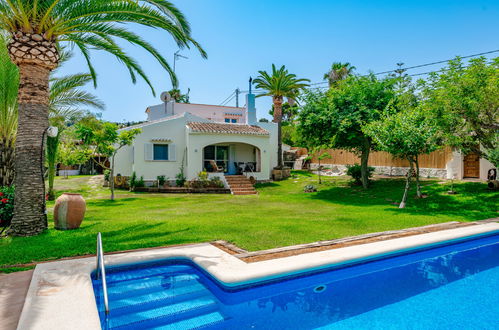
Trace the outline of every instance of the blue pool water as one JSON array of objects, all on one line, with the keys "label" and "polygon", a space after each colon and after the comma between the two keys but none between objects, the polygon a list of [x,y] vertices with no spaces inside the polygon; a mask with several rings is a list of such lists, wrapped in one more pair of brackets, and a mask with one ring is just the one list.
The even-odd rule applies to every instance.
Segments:
[{"label": "blue pool water", "polygon": [[355,329],[499,329],[499,234],[496,234],[370,261],[346,267],[324,270],[320,272],[289,276],[278,280],[232,288],[225,287],[187,260],[166,260],[148,263],[106,268],[107,273],[110,313],[107,319],[104,312],[101,282],[94,280],[94,288],[103,328],[116,329]]}]

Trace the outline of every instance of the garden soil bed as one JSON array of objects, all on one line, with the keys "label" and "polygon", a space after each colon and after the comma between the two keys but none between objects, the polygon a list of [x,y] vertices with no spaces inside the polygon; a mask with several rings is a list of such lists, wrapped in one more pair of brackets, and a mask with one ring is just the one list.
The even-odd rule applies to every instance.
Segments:
[{"label": "garden soil bed", "polygon": [[198,188],[176,187],[165,187],[161,188],[153,187],[136,187],[134,191],[137,192],[163,193],[205,193],[222,194],[226,194],[230,193],[230,189],[224,188]]}]

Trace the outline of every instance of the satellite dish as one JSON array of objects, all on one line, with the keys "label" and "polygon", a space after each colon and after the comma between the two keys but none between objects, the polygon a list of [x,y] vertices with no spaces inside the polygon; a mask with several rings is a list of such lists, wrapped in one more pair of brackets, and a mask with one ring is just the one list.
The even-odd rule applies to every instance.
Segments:
[{"label": "satellite dish", "polygon": [[170,93],[166,92],[162,92],[164,93],[161,93],[160,98],[163,102],[167,103],[167,102],[171,101],[172,98],[171,97]]}]

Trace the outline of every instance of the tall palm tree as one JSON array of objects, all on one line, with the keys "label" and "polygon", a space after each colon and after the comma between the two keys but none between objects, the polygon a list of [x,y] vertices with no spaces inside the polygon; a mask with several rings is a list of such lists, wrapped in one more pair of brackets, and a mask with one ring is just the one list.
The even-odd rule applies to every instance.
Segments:
[{"label": "tall palm tree", "polygon": [[170,75],[173,85],[177,83],[174,72],[164,58],[153,46],[138,35],[126,28],[127,22],[164,30],[181,48],[195,46],[205,58],[207,54],[192,37],[189,25],[185,17],[172,3],[164,0],[0,0],[0,32],[7,32],[11,38],[8,48],[11,59],[19,67],[20,79],[18,98],[18,127],[15,154],[15,168],[16,202],[10,233],[19,236],[35,235],[43,231],[47,226],[45,211],[45,192],[43,176],[43,142],[48,125],[49,95],[49,73],[59,65],[59,43],[68,43],[80,50],[87,63],[95,84],[96,72],[91,63],[90,51],[95,49],[105,51],[113,55],[126,66],[134,83],[138,75],[144,79],[154,91],[149,80],[138,63],[119,46],[115,39],[125,40],[144,49],[152,55]]},{"label": "tall palm tree", "polygon": [[283,64],[278,70],[273,63],[271,74],[265,71],[259,71],[259,76],[254,81],[257,88],[265,90],[265,93],[259,95],[256,97],[267,96],[272,96],[274,108],[273,117],[273,121],[278,124],[278,153],[277,157],[279,170],[283,168],[282,141],[282,134],[281,130],[282,118],[282,106],[284,97],[290,98],[295,100],[301,90],[309,86],[307,83],[311,81],[309,79],[297,78],[295,74],[290,74]]},{"label": "tall palm tree", "polygon": [[338,82],[346,78],[351,75],[356,68],[353,66],[348,62],[344,63],[338,62],[334,62],[331,67],[330,71],[325,74],[324,75],[324,80],[328,80],[329,86],[330,88],[335,86]]},{"label": "tall palm tree", "polygon": [[83,108],[88,107],[103,110],[104,106],[103,102],[94,95],[81,89],[83,86],[92,81],[91,75],[81,73],[60,77],[54,77],[50,79],[49,116],[49,121],[51,125],[58,128],[58,132],[56,136],[52,137],[48,136],[46,143],[46,155],[48,171],[48,193],[49,199],[53,199],[54,195],[53,187],[55,175],[57,158],[61,135],[66,127],[72,122],[74,123],[87,114],[87,111]]},{"label": "tall palm tree", "polygon": [[17,96],[19,80],[18,68],[11,62],[6,47],[7,39],[0,33],[0,186],[9,186],[13,183],[14,177],[14,148],[17,124]]}]

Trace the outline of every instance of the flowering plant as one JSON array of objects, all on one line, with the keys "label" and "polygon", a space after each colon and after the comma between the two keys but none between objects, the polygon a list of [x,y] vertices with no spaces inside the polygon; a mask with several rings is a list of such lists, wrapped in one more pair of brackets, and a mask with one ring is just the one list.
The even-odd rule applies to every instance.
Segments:
[{"label": "flowering plant", "polygon": [[0,226],[3,227],[9,226],[13,216],[14,204],[14,187],[0,187]]}]

